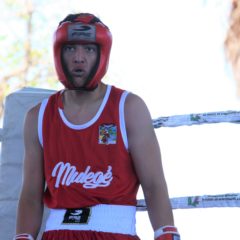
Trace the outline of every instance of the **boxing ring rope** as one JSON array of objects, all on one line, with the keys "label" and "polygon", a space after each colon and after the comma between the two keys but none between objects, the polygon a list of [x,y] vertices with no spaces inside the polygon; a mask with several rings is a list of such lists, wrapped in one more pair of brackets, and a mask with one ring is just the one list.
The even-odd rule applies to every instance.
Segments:
[{"label": "boxing ring rope", "polygon": [[165,127],[170,127],[187,126],[204,124],[217,123],[229,122],[230,123],[240,123],[240,111],[221,111],[219,112],[198,113],[197,113],[186,115],[177,115],[166,117],[161,117],[154,120],[153,119],[153,124],[154,128]]},{"label": "boxing ring rope", "polygon": [[[161,117],[153,120],[153,124],[154,128],[167,127],[171,127],[188,126],[205,124],[218,123],[240,123],[240,111],[219,111],[221,112],[216,112],[198,113],[182,115],[177,115],[165,117]],[[192,196],[180,197],[170,199],[171,203],[173,209],[185,209],[202,208],[225,207],[240,207],[240,193],[228,193],[224,194],[214,195]],[[144,199],[137,200],[137,211],[146,211],[146,204]]]}]

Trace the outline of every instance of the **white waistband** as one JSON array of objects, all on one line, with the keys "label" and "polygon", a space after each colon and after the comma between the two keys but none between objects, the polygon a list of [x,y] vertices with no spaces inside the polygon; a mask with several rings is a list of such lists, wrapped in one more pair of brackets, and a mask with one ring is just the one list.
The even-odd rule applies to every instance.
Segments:
[{"label": "white waistband", "polygon": [[50,209],[50,213],[46,223],[45,231],[58,230],[88,230],[106,232],[125,234],[132,235],[136,235],[136,206],[111,205],[101,204],[91,207],[91,211],[88,222],[83,224],[77,223],[63,223],[64,216],[66,212],[66,209]]}]

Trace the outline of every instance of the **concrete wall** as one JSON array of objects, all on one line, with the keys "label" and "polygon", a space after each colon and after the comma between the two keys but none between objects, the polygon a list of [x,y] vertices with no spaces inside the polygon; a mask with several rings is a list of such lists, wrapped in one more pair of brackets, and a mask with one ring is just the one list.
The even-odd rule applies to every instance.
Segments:
[{"label": "concrete wall", "polygon": [[42,100],[54,93],[54,91],[34,88],[24,88],[7,96],[5,102],[5,106],[3,123],[3,127],[1,130],[1,135],[2,147],[0,165],[0,239],[12,239],[15,233],[17,204],[22,182],[22,173],[23,151],[23,127],[25,115],[28,110]]}]

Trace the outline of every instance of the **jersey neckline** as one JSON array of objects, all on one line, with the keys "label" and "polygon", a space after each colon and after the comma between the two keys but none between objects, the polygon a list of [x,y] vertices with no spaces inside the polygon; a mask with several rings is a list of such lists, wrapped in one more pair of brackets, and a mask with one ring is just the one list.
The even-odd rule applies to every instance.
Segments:
[{"label": "jersey neckline", "polygon": [[58,107],[58,110],[61,118],[65,125],[72,129],[77,130],[79,130],[87,128],[95,123],[99,118],[104,109],[105,106],[107,102],[108,101],[112,86],[111,85],[107,85],[107,89],[105,95],[101,104],[97,112],[94,117],[87,122],[83,124],[74,124],[69,121],[66,117],[62,108]]}]

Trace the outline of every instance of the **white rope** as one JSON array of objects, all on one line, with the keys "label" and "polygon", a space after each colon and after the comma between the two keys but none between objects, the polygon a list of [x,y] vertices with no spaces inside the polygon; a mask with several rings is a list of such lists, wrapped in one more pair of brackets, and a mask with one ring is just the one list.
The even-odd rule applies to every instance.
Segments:
[{"label": "white rope", "polygon": [[240,123],[240,111],[220,111],[222,112],[218,112],[198,113],[182,115],[177,115],[165,117],[160,117],[154,120],[153,119],[153,124],[154,128],[167,127],[175,127],[187,125],[187,126],[204,124],[217,123],[225,122],[234,123]]},{"label": "white rope", "polygon": [[[226,193],[228,194],[213,195],[193,196],[182,197],[172,198],[170,199],[172,207],[172,209],[183,209],[204,208],[225,207],[240,207],[240,193]],[[137,211],[143,211],[147,210],[146,204],[144,199],[140,199],[142,200],[138,200],[137,207]]]}]

